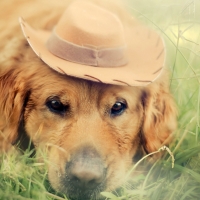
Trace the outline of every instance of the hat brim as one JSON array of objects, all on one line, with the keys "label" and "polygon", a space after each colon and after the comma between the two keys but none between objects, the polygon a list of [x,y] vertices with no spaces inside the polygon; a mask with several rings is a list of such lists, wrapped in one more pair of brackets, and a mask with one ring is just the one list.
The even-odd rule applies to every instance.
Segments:
[{"label": "hat brim", "polygon": [[50,67],[59,72],[67,75],[85,79],[103,83],[119,85],[138,86],[144,86],[154,81],[158,78],[161,73],[164,66],[165,60],[165,47],[164,43],[162,39],[158,33],[142,25],[134,25],[125,26],[125,37],[127,45],[127,50],[128,64],[120,67],[96,67],[84,65],[77,63],[71,62],[60,58],[50,53],[46,46],[46,43],[51,33],[50,31],[40,30],[36,30],[29,26],[21,17],[19,20],[23,33],[29,44],[38,57]]}]

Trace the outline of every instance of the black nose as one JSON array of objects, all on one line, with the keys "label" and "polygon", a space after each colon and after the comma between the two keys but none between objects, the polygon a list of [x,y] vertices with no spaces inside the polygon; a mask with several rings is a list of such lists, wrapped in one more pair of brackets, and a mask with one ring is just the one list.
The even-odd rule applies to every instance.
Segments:
[{"label": "black nose", "polygon": [[89,147],[85,147],[80,149],[72,156],[71,162],[69,162],[66,166],[66,172],[68,176],[70,184],[73,187],[83,191],[88,190],[92,190],[96,189],[99,185],[101,185],[105,178],[106,171],[104,167],[103,162],[100,156],[94,148]]}]

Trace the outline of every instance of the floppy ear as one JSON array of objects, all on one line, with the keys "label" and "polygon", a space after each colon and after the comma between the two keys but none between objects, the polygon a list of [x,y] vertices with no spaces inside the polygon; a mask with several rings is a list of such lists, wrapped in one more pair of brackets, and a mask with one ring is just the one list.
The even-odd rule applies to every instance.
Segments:
[{"label": "floppy ear", "polygon": [[157,151],[161,146],[169,144],[169,143],[173,137],[173,132],[176,128],[177,124],[177,112],[175,104],[173,99],[168,88],[169,88],[168,83],[163,83],[164,81],[162,83],[156,82],[153,83],[144,90],[143,96],[144,114],[144,118],[142,130],[142,143],[145,151],[148,153],[155,151]]},{"label": "floppy ear", "polygon": [[19,69],[14,68],[0,75],[0,130],[3,137],[6,141],[13,144],[16,140],[18,136],[18,130],[23,113],[24,105],[29,94],[27,90],[27,86],[25,85],[25,81],[23,81],[22,76]]}]

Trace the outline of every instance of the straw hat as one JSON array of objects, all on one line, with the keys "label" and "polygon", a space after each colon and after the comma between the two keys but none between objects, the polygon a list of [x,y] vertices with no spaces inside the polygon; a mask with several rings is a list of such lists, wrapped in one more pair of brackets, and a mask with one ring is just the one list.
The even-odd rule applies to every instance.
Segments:
[{"label": "straw hat", "polygon": [[160,74],[163,68],[165,60],[165,49],[163,41],[158,33],[139,23],[124,9],[121,14],[105,7],[86,0],[76,0],[69,5],[52,31],[40,30],[35,30],[20,17],[20,22],[23,33],[33,50],[48,66],[61,73],[76,77],[104,83],[135,86],[143,86],[148,84],[155,80]]}]

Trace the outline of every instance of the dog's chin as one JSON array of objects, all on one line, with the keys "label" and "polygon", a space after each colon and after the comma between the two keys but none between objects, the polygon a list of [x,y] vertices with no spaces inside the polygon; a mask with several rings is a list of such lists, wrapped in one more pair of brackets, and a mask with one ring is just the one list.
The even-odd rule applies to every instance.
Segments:
[{"label": "dog's chin", "polygon": [[[58,176],[57,172],[54,172],[54,176],[51,173],[49,176],[49,180],[52,188],[56,191],[63,195],[67,196],[70,200],[82,200],[84,199],[91,200],[93,199],[100,200],[105,198],[100,194],[105,190],[106,186],[106,182],[102,183],[95,187],[89,189],[83,186],[81,187],[76,186],[71,183],[71,181],[68,176],[64,174],[63,175],[59,174]],[[55,177],[56,174],[57,177]]]},{"label": "dog's chin", "polygon": [[96,199],[100,200],[104,198],[103,197],[100,193],[104,191],[105,185],[103,183],[99,185],[99,186],[92,189],[81,188],[75,187],[70,185],[70,182],[66,177],[60,181],[63,183],[61,184],[65,186],[64,187],[61,192],[67,196],[70,200],[81,200],[85,199],[90,200]]},{"label": "dog's chin", "polygon": [[82,191],[78,192],[80,191],[76,191],[70,195],[67,195],[67,197],[71,200],[84,200],[82,199],[91,200],[95,200],[93,199],[98,200],[102,200],[106,198],[104,197],[97,191],[91,192],[91,194],[87,191],[83,193]]}]

